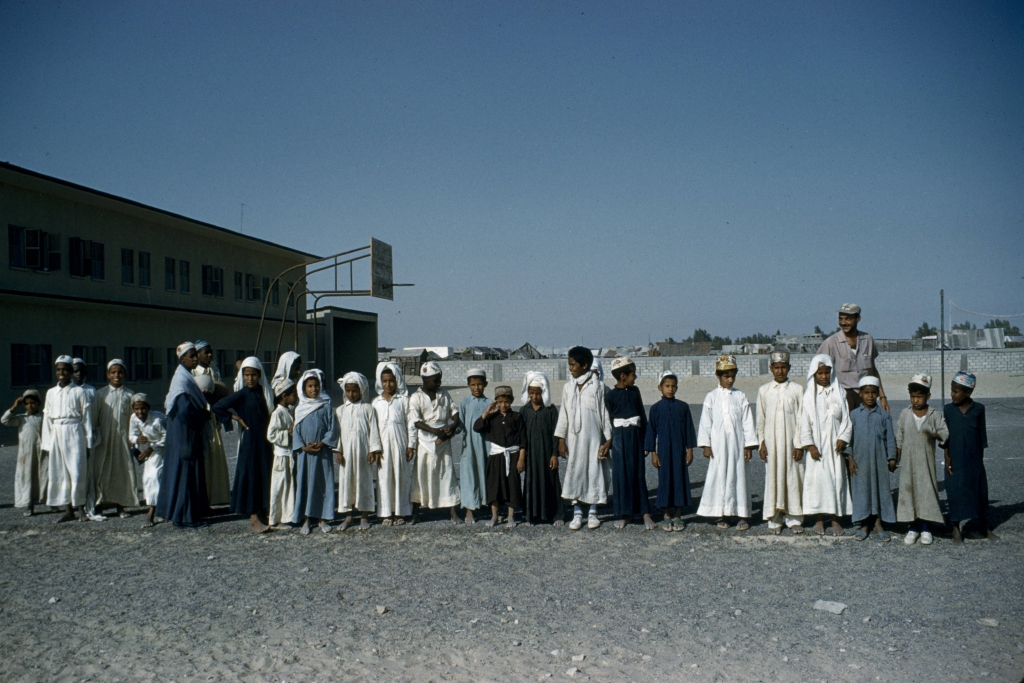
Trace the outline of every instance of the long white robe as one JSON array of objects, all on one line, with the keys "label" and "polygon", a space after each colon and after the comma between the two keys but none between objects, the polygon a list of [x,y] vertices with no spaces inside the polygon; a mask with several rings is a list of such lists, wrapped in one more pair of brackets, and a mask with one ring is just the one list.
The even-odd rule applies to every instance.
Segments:
[{"label": "long white robe", "polygon": [[582,385],[573,379],[563,386],[562,402],[555,428],[554,436],[565,440],[567,452],[565,476],[562,486],[561,497],[574,503],[603,504],[607,502],[611,486],[611,457],[602,460],[598,458],[598,451],[603,442],[612,438],[612,424],[604,399],[606,386],[592,373],[581,377]]},{"label": "long white robe", "polygon": [[94,440],[91,420],[92,410],[88,395],[82,387],[69,383],[66,387],[54,386],[47,391],[43,412],[41,450],[49,453],[49,480],[47,506],[63,506],[71,504],[77,507],[86,505],[89,484],[87,458],[89,444]]},{"label": "long white robe", "polygon": [[[204,460],[208,501],[210,506],[222,506],[230,504],[230,477],[226,453],[223,443],[223,428],[217,420],[211,419],[209,423],[209,428],[205,430],[207,437],[207,447],[204,451]],[[212,366],[205,368],[199,364],[192,371],[193,376],[208,375],[212,377],[215,382],[221,382],[220,372]]]},{"label": "long white robe", "polygon": [[409,398],[396,394],[389,403],[383,396],[378,396],[373,400],[372,405],[376,413],[382,451],[382,462],[378,472],[378,486],[379,500],[377,513],[380,518],[411,515],[410,497],[411,493],[413,464],[406,456],[409,440],[410,428],[408,422]]},{"label": "long white robe", "polygon": [[782,525],[795,526],[802,522],[802,495],[804,463],[793,459],[793,451],[802,448],[800,441],[800,422],[802,411],[803,388],[788,379],[783,383],[770,382],[759,387],[757,401],[756,430],[758,444],[764,443],[768,452],[766,465],[763,516],[770,528],[777,528]]},{"label": "long white robe", "polygon": [[853,509],[845,463],[841,453],[836,451],[836,442],[840,440],[849,443],[852,430],[845,390],[841,389],[838,383],[834,382],[825,388],[814,384],[813,391],[814,405],[810,405],[810,391],[805,394],[801,424],[801,444],[805,449],[814,444],[822,456],[816,462],[808,453],[804,456],[805,464],[803,494],[803,514],[808,515],[822,514],[839,516],[852,515]]},{"label": "long white robe", "polygon": [[[142,480],[144,496],[146,505],[156,507],[159,493],[160,476],[163,469],[163,456],[166,434],[166,419],[163,413],[151,409],[144,424],[135,414],[131,416],[129,428],[129,442],[141,452],[151,448],[152,452],[144,462]],[[145,436],[146,441],[140,445],[139,436]]]},{"label": "long white robe", "polygon": [[23,414],[15,415],[8,409],[0,418],[0,423],[7,427],[18,428],[18,450],[15,475],[15,508],[23,508],[47,500],[48,458],[42,457],[40,448],[43,416],[39,413],[33,415]]},{"label": "long white robe", "polygon": [[697,447],[711,447],[713,457],[709,459],[702,496],[697,515],[708,517],[733,517],[749,518],[751,514],[751,493],[747,478],[747,464],[744,458],[744,448],[756,448],[758,443],[749,403],[744,393],[738,390],[718,387],[707,394],[704,401],[698,431]]},{"label": "long white robe", "polygon": [[343,454],[344,464],[339,467],[339,482],[338,511],[345,514],[354,510],[370,512],[375,509],[375,483],[376,465],[368,462],[369,453],[382,451],[376,413],[372,406],[364,402],[356,403],[347,402],[335,409],[340,432],[339,447]]},{"label": "long white robe", "polygon": [[97,390],[95,398],[100,434],[99,445],[93,448],[90,454],[90,470],[92,474],[96,505],[118,505],[125,507],[138,505],[138,484],[135,462],[130,453],[129,428],[132,415],[131,398],[134,392],[124,387],[114,387],[109,385]]},{"label": "long white robe", "polygon": [[434,435],[416,428],[416,423],[421,421],[436,429],[452,425],[458,416],[458,410],[447,391],[439,388],[433,401],[420,389],[409,399],[408,426],[410,446],[416,450],[415,464],[410,497],[410,501],[431,509],[459,506],[461,500],[461,493],[455,470],[450,439],[437,446]]},{"label": "long white robe", "polygon": [[291,409],[279,404],[271,415],[267,431],[267,439],[273,447],[274,459],[271,477],[270,500],[268,517],[270,525],[278,525],[291,522],[293,518],[296,492],[295,465],[292,456],[292,429],[295,421]]}]

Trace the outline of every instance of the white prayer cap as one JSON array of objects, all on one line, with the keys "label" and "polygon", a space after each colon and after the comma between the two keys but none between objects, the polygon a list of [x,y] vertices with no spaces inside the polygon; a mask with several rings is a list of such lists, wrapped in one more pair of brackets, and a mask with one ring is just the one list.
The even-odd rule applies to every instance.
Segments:
[{"label": "white prayer cap", "polygon": [[71,356],[65,354],[60,356],[55,360],[54,365],[62,364],[73,365],[73,360]]},{"label": "white prayer cap", "polygon": [[86,365],[86,362],[81,358],[76,357],[72,359],[72,365]]},{"label": "white prayer cap", "polygon": [[535,378],[529,380],[527,386],[528,388],[532,387],[541,388],[543,389],[545,385],[540,379],[535,377]]},{"label": "white prayer cap", "polygon": [[487,380],[487,374],[484,368],[475,367],[468,370],[466,376],[467,380],[474,377],[478,377]]},{"label": "white prayer cap", "polygon": [[200,390],[204,393],[208,393],[214,390],[214,381],[211,375],[204,374],[196,377],[194,379]]},{"label": "white prayer cap", "polygon": [[614,371],[634,364],[629,356],[624,356],[613,359],[611,367],[612,371]]},{"label": "white prayer cap", "polygon": [[111,360],[107,363],[106,367],[108,371],[115,365],[119,365],[127,371],[127,367],[124,361],[118,358],[116,358]]},{"label": "white prayer cap", "polygon": [[190,351],[195,349],[195,345],[191,342],[186,341],[178,345],[176,350],[176,354],[179,359],[183,357]]},{"label": "white prayer cap", "polygon": [[30,388],[25,390],[22,395],[22,399],[29,398],[34,398],[38,401],[41,401],[41,396],[38,390]]},{"label": "white prayer cap", "polygon": [[919,385],[925,388],[930,390],[931,386],[932,380],[931,376],[926,374],[920,374],[920,373],[912,376],[911,380],[909,384],[912,385]]},{"label": "white prayer cap", "polygon": [[290,389],[295,386],[295,382],[288,378],[279,378],[274,381],[273,386],[274,392],[276,397],[280,397]]},{"label": "white prayer cap", "polygon": [[423,377],[433,376],[442,374],[442,370],[438,363],[432,361],[428,361],[421,366],[420,372],[420,376]]},{"label": "white prayer cap", "polygon": [[852,303],[843,303],[838,310],[838,313],[842,314],[853,315],[858,315],[861,313],[861,309],[859,305]]},{"label": "white prayer cap", "polygon": [[860,389],[867,386],[872,386],[880,388],[880,382],[878,378],[871,375],[860,378],[858,385]]},{"label": "white prayer cap", "polygon": [[790,352],[784,347],[783,347],[771,352],[770,357],[770,363],[775,363],[779,362],[786,363],[790,363]]},{"label": "white prayer cap", "polygon": [[147,394],[139,392],[132,395],[130,404],[133,406],[137,403],[145,403],[147,406],[150,405]]},{"label": "white prayer cap", "polygon": [[659,377],[659,385],[667,378],[672,378],[678,381],[678,377],[675,372],[671,371],[663,371]]}]

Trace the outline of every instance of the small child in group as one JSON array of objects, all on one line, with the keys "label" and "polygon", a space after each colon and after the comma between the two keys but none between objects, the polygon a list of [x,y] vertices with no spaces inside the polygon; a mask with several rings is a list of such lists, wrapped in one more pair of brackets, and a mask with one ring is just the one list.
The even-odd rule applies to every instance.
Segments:
[{"label": "small child in group", "polygon": [[605,393],[605,404],[612,422],[611,459],[612,481],[612,502],[613,512],[621,517],[613,524],[616,529],[623,529],[635,514],[642,514],[645,528],[653,530],[656,526],[651,517],[646,476],[646,455],[644,449],[647,427],[647,419],[640,391],[635,385],[637,375],[636,366],[629,357],[617,357],[612,364],[612,374],[616,381],[616,386]]},{"label": "small child in group", "polygon": [[753,418],[745,393],[733,388],[738,371],[735,356],[723,354],[716,362],[716,373],[720,386],[708,393],[704,401],[698,431],[697,445],[702,447],[704,456],[710,460],[697,516],[717,518],[717,527],[724,530],[730,526],[725,517],[738,517],[737,530],[742,531],[749,529],[749,519],[751,515],[751,493],[747,478],[747,464],[758,445]]},{"label": "small child in group", "polygon": [[579,531],[583,525],[582,503],[589,506],[587,528],[596,529],[601,525],[596,506],[606,503],[611,481],[610,464],[607,457],[611,446],[612,424],[604,399],[606,387],[592,369],[594,362],[593,353],[585,346],[569,348],[567,364],[572,379],[563,386],[562,402],[555,429],[559,457],[567,461],[561,496],[573,504],[573,519],[568,528]]},{"label": "small child in group", "polygon": [[527,524],[550,523],[557,527],[564,525],[564,511],[558,470],[559,466],[556,448],[555,429],[558,417],[558,408],[551,404],[549,382],[547,375],[529,370],[524,376],[522,397],[523,407],[518,411],[523,418],[527,444],[523,491],[524,520]]},{"label": "small child in group", "polygon": [[292,433],[294,425],[293,407],[298,403],[298,392],[295,382],[288,377],[274,379],[273,385],[276,407],[270,418],[267,431],[267,439],[273,447],[274,459],[270,487],[270,500],[268,512],[268,523],[272,529],[286,529],[294,518],[296,485],[292,445]]},{"label": "small child in group", "polygon": [[851,437],[852,428],[846,394],[839,384],[831,356],[819,354],[812,358],[808,371],[807,385],[802,404],[800,443],[812,458],[805,461],[803,489],[803,511],[806,516],[819,516],[812,530],[819,535],[825,535],[824,522],[827,517],[831,522],[831,534],[838,537],[845,534],[838,517],[853,514],[853,509],[842,455]]},{"label": "small child in group", "polygon": [[486,471],[488,456],[488,450],[483,435],[471,428],[492,403],[483,395],[487,384],[486,370],[479,368],[471,368],[467,374],[467,383],[471,394],[461,400],[459,406],[460,419],[463,424],[471,427],[464,432],[460,469],[461,506],[465,509],[465,523],[470,524],[475,522],[474,511],[484,506],[487,502],[488,481]]},{"label": "small child in group", "polygon": [[340,466],[339,475],[338,511],[346,515],[339,530],[344,531],[352,524],[354,510],[360,513],[360,530],[370,529],[368,515],[375,507],[375,488],[374,475],[379,467],[382,448],[379,434],[376,411],[366,400],[369,390],[368,380],[359,372],[349,372],[337,381],[346,394],[343,403],[335,412],[339,431],[338,447],[335,451],[336,463]]},{"label": "small child in group", "polygon": [[896,515],[897,522],[910,522],[910,528],[904,539],[904,544],[913,545],[919,538],[922,545],[931,545],[934,540],[928,523],[944,524],[940,507],[936,472],[935,455],[936,443],[945,443],[949,436],[949,431],[942,415],[928,404],[932,379],[929,375],[918,374],[913,376],[908,387],[911,406],[903,410],[896,426],[897,466],[901,467],[899,494]]},{"label": "small child in group", "polygon": [[309,535],[311,522],[317,522],[324,533],[330,533],[329,521],[334,518],[336,495],[335,471],[331,445],[338,442],[338,428],[334,413],[331,409],[331,399],[323,388],[324,378],[322,371],[313,368],[303,373],[299,381],[301,392],[294,419],[292,448],[296,464],[296,493],[293,523],[302,523],[301,534]]},{"label": "small child in group", "polygon": [[389,362],[378,363],[376,374],[376,388],[378,395],[371,404],[376,412],[382,450],[378,472],[378,505],[377,514],[383,526],[401,525],[405,523],[404,516],[411,514],[410,498],[412,479],[412,461],[415,453],[409,446],[408,408],[408,392],[401,370],[397,364]]},{"label": "small child in group", "polygon": [[688,404],[675,398],[678,386],[678,377],[668,370],[660,375],[658,388],[663,398],[651,407],[644,448],[651,454],[652,465],[658,469],[658,486],[656,504],[665,513],[661,528],[665,531],[684,531],[685,525],[681,518],[682,508],[692,506],[688,468],[692,463],[693,449],[697,444],[696,433]]},{"label": "small child in group", "polygon": [[790,353],[783,348],[771,352],[769,366],[774,380],[759,387],[757,398],[756,428],[760,457],[765,463],[765,491],[763,499],[763,516],[771,533],[780,535],[784,526],[797,535],[804,533],[803,524],[802,494],[804,467],[802,449],[799,444],[803,389],[788,378],[790,370]]},{"label": "small child in group", "polygon": [[87,520],[85,508],[88,496],[88,448],[94,441],[92,421],[93,410],[89,395],[82,387],[72,382],[72,357],[63,354],[55,360],[55,373],[59,383],[47,391],[43,409],[42,434],[40,446],[43,457],[49,456],[47,503],[48,507],[66,507],[65,514],[58,519],[58,523]]},{"label": "small child in group", "polygon": [[984,465],[984,450],[988,448],[985,407],[971,398],[976,385],[976,376],[966,372],[957,372],[952,381],[950,391],[951,403],[944,406],[944,416],[950,436],[943,446],[946,471],[945,483],[954,544],[963,544],[963,536],[960,523],[975,519],[987,540],[999,539],[988,527],[988,493],[987,476]]},{"label": "small child in group", "polygon": [[129,439],[134,456],[143,466],[142,482],[145,502],[148,507],[143,528],[153,527],[155,521],[155,514],[159,494],[161,473],[163,469],[163,454],[166,436],[166,419],[163,413],[151,410],[147,394],[138,392],[130,397],[132,413],[129,426]]},{"label": "small child in group", "polygon": [[412,524],[419,523],[419,510],[422,505],[430,509],[448,508],[452,524],[462,523],[455,509],[461,502],[460,488],[455,475],[451,441],[460,424],[460,414],[449,393],[442,388],[442,370],[436,362],[429,361],[421,366],[420,373],[423,386],[410,398],[408,419],[410,446],[416,451],[416,458],[411,497],[413,511]]},{"label": "small child in group", "polygon": [[137,506],[139,502],[137,494],[138,486],[135,462],[132,457],[129,436],[133,392],[125,387],[126,367],[122,359],[113,359],[106,364],[108,384],[95,392],[94,402],[99,430],[98,442],[90,452],[90,468],[96,513],[106,507],[113,506],[116,514],[125,519],[131,515],[124,508]]},{"label": "small child in group", "polygon": [[[33,516],[34,506],[46,500],[48,476],[48,460],[42,459],[40,446],[42,433],[41,397],[36,389],[29,389],[16,399],[12,406],[0,418],[0,424],[9,427],[18,428],[18,451],[15,475],[15,486],[14,507],[25,510],[24,516]],[[17,415],[13,412],[24,405],[25,414]]]},{"label": "small child in group", "polygon": [[851,411],[850,418],[852,429],[850,443],[851,452],[847,455],[853,511],[852,516],[854,524],[860,526],[855,533],[855,540],[866,540],[874,520],[874,530],[880,541],[890,542],[891,536],[882,523],[894,524],[896,520],[888,474],[896,469],[897,461],[896,445],[891,415],[877,405],[880,392],[880,382],[875,376],[864,376],[859,381],[860,405]]},{"label": "small child in group", "polygon": [[516,527],[515,512],[522,504],[522,494],[519,474],[525,470],[527,450],[526,432],[523,417],[517,412],[511,410],[514,394],[511,386],[498,386],[495,391],[495,399],[472,425],[473,431],[486,437],[488,444],[488,456],[486,465],[487,500],[493,515],[486,525],[492,527],[499,523],[500,507],[507,506],[507,528]]}]

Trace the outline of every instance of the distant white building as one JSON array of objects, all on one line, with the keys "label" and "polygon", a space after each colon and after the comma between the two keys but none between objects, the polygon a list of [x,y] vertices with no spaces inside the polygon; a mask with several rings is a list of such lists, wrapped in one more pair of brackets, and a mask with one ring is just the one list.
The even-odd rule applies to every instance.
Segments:
[{"label": "distant white building", "polygon": [[405,347],[404,352],[414,353],[424,351],[435,354],[440,358],[447,358],[453,355],[453,347],[445,346],[435,346],[431,347]]}]

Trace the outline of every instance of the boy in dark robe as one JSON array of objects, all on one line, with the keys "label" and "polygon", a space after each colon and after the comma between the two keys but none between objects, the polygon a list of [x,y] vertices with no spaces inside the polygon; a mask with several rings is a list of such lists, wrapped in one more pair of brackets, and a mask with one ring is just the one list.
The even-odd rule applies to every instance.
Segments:
[{"label": "boy in dark robe", "polygon": [[659,383],[662,399],[651,407],[644,448],[651,454],[652,465],[658,469],[658,487],[656,505],[664,511],[663,531],[684,531],[685,525],[681,518],[682,508],[692,505],[688,468],[692,462],[693,455],[692,450],[697,444],[696,433],[688,403],[675,399],[678,385],[678,377],[670,372],[663,372]]},{"label": "boy in dark robe", "polygon": [[988,493],[987,476],[984,465],[984,449],[988,448],[985,407],[971,398],[976,382],[975,375],[959,371],[952,380],[950,394],[951,403],[944,406],[944,416],[949,432],[949,438],[943,446],[946,471],[945,482],[954,544],[963,544],[960,524],[976,518],[987,540],[997,540],[997,536],[989,529],[987,517],[988,507]]},{"label": "boy in dark robe", "polygon": [[561,487],[558,471],[557,443],[554,434],[558,416],[558,409],[550,403],[549,379],[542,373],[531,371],[525,375],[522,399],[524,406],[518,411],[523,418],[526,437],[526,462],[523,491],[524,495],[524,519],[527,524],[542,522],[560,526],[564,524],[564,505],[560,495]]},{"label": "boy in dark robe", "polygon": [[636,385],[636,367],[629,357],[615,358],[612,364],[612,374],[618,384],[605,394],[605,403],[612,422],[611,457],[612,481],[612,505],[614,514],[622,516],[614,524],[615,528],[623,529],[634,514],[642,514],[646,529],[654,529],[656,525],[651,518],[646,477],[646,467],[644,447],[647,427],[646,417],[640,392]]},{"label": "boy in dark robe", "polygon": [[499,386],[495,391],[495,399],[473,425],[474,431],[485,436],[489,446],[486,467],[487,501],[492,511],[492,517],[486,526],[495,526],[499,521],[499,514],[502,504],[508,507],[507,527],[512,528],[516,527],[515,510],[522,505],[522,494],[519,474],[525,470],[527,445],[525,427],[522,415],[511,410],[513,391],[510,386]]}]

